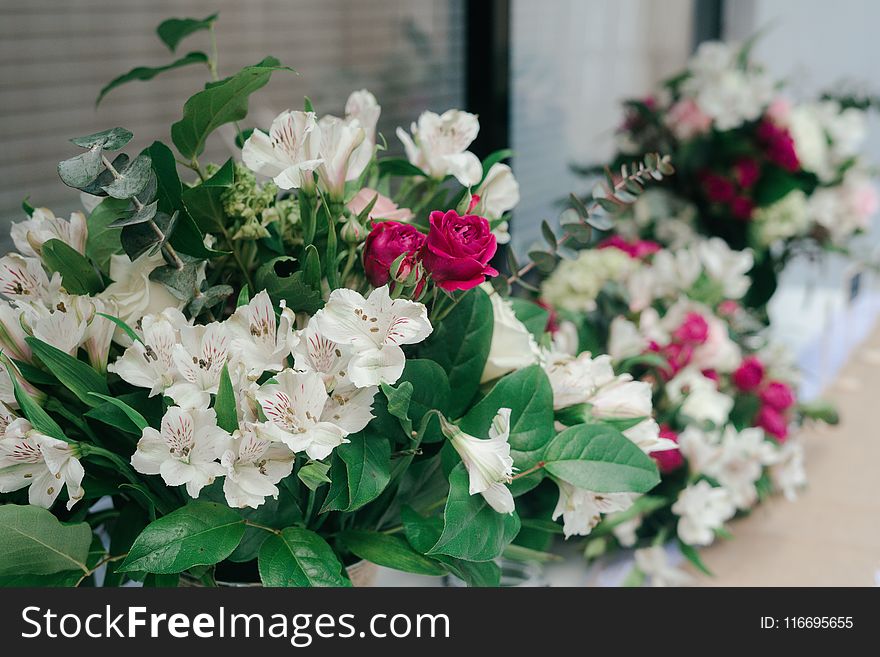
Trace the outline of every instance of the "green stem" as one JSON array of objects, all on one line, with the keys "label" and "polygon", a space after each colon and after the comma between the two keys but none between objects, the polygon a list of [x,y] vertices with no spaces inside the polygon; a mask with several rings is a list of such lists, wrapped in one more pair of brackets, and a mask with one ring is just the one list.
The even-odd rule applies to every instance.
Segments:
[{"label": "green stem", "polygon": [[281,535],[281,531],[252,521],[248,519],[244,519],[244,524],[248,526],[260,529],[277,535]]},{"label": "green stem", "polygon": [[131,483],[140,483],[140,481],[131,468],[129,464],[116,454],[104,448],[86,443],[79,443],[81,454],[85,457],[91,455],[101,456],[116,465],[122,475]]}]

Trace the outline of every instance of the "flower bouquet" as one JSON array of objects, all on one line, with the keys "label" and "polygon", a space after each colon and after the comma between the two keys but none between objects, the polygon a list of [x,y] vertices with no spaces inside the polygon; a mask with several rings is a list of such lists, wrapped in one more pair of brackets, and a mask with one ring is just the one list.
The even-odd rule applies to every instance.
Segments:
[{"label": "flower bouquet", "polygon": [[669,153],[678,173],[663,189],[644,196],[620,227],[630,237],[638,236],[675,247],[688,241],[694,233],[721,237],[735,250],[751,248],[755,255],[751,287],[743,302],[760,310],[774,293],[777,276],[791,256],[802,251],[815,256],[827,250],[843,250],[852,236],[867,229],[877,208],[877,196],[861,154],[866,135],[865,107],[828,98],[800,103],[792,102],[763,68],[749,58],[749,48],[709,41],[702,44],[684,71],[668,80],[655,96],[626,102],[626,119],[617,132],[619,159],[650,151]]},{"label": "flower bouquet", "polygon": [[[498,585],[500,556],[539,558],[533,537],[557,532],[550,518],[525,505],[524,493],[538,486],[557,486],[566,509],[591,490],[592,499],[634,499],[659,483],[658,467],[619,423],[621,399],[630,399],[636,382],[606,373],[589,400],[593,411],[564,427],[554,425],[554,411],[568,394],[541,366],[547,313],[533,302],[506,299],[507,282],[491,264],[507,212],[517,201],[517,185],[500,152],[481,161],[467,150],[479,127],[476,116],[458,110],[422,114],[409,132],[397,130],[408,158],[384,157],[376,126],[381,107],[366,90],[350,95],[343,116],[317,116],[307,99],[303,111],[282,111],[267,129],[244,129],[249,96],[287,68],[271,57],[221,79],[214,54],[195,53],[158,69],[139,68],[114,80],[102,91],[182,65],[205,65],[211,79],[183,105],[182,118],[171,127],[171,145],[158,140],[139,153],[122,153],[133,134],[121,127],[70,140],[80,151],[57,166],[61,181],[80,191],[87,210],[65,219],[25,203],[28,217],[11,228],[16,251],[0,259],[0,555],[0,584],[14,586],[260,584],[268,586],[349,586],[353,565],[364,561],[423,575],[453,574],[472,585]],[[242,153],[217,166],[200,162],[207,141],[221,126],[234,127]],[[167,20],[157,31],[171,51],[188,34],[213,29],[213,18]],[[650,396],[639,383],[634,404],[626,402],[627,425],[648,423]],[[662,174],[643,166],[628,181]]]},{"label": "flower bouquet", "polygon": [[[636,547],[636,567],[627,582],[636,585],[648,577],[655,586],[684,584],[684,575],[667,562],[663,545],[672,540],[699,569],[706,571],[695,548],[711,544],[717,536],[726,536],[725,521],[747,511],[775,490],[792,499],[807,480],[803,469],[803,445],[791,431],[809,417],[835,422],[833,410],[822,404],[799,404],[795,396],[797,373],[783,352],[764,338],[761,325],[740,303],[750,284],[751,253],[733,251],[719,238],[701,239],[684,248],[669,251],[650,241],[631,241],[615,236],[563,263],[541,284],[541,299],[558,310],[555,343],[568,346],[569,354],[581,350],[608,353],[606,367],[651,389],[655,423],[647,449],[662,473],[662,484],[625,509],[607,509],[617,512],[571,533],[589,535],[585,554],[592,559],[616,547]],[[556,413],[561,422],[572,421],[568,413]],[[625,431],[642,433],[638,424]]]}]

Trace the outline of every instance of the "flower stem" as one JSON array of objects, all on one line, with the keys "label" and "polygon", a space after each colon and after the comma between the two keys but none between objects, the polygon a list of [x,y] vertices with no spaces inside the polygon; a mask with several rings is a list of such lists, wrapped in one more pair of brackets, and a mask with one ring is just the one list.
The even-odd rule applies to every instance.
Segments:
[{"label": "flower stem", "polygon": [[527,476],[544,468],[546,464],[544,461],[539,461],[536,465],[528,469],[518,473],[511,478],[511,481],[519,479]]}]

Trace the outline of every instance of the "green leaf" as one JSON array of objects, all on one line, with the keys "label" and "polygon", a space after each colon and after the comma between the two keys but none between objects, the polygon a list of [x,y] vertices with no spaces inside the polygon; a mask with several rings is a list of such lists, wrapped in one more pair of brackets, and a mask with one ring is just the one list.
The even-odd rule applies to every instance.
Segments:
[{"label": "green leaf", "polygon": [[326,483],[331,483],[331,478],[327,475],[330,469],[330,465],[317,461],[305,465],[298,470],[297,475],[300,480],[305,485],[311,490],[315,490],[322,485]]},{"label": "green leaf", "polygon": [[355,555],[378,565],[402,571],[421,575],[438,576],[445,574],[446,570],[435,561],[414,550],[404,538],[398,536],[363,530],[347,530],[340,535],[340,539],[343,545]]},{"label": "green leaf", "polygon": [[250,300],[249,287],[246,283],[241,289],[237,298],[236,307],[237,308],[248,304]]},{"label": "green leaf", "polygon": [[13,385],[14,396],[21,412],[39,432],[62,441],[70,443],[60,426],[43,410],[21,385],[16,374],[11,367],[6,365]]},{"label": "green leaf", "polygon": [[481,181],[485,180],[486,175],[493,165],[507,159],[513,158],[514,152],[510,149],[501,149],[493,152],[483,160],[482,164],[483,174]]},{"label": "green leaf", "polygon": [[133,261],[145,253],[149,252],[154,253],[165,243],[174,229],[179,213],[175,212],[171,215],[161,212],[157,212],[153,220],[158,232],[151,225],[141,224],[126,226],[121,230],[120,241],[123,249],[128,257]]},{"label": "green leaf", "polygon": [[119,318],[102,312],[95,313],[96,314],[107,319],[115,324],[134,342],[143,342],[139,335],[126,323]]},{"label": "green leaf", "polygon": [[216,306],[232,295],[234,291],[232,287],[228,285],[223,284],[219,285],[215,285],[200,293],[199,296],[193,298],[188,307],[191,317],[197,317],[205,310]]},{"label": "green leaf", "polygon": [[541,307],[537,304],[526,299],[512,298],[511,300],[514,313],[518,319],[537,340],[540,340],[545,332],[549,315],[548,311]]},{"label": "green leaf", "polygon": [[49,511],[40,507],[5,504],[0,506],[0,558],[0,576],[27,575],[46,575],[73,570],[80,571],[80,575],[88,571],[87,563],[93,533],[87,523],[63,524]]},{"label": "green leaf", "polygon": [[161,73],[193,64],[208,64],[208,56],[202,52],[192,52],[164,66],[152,67],[136,67],[126,73],[121,75],[114,79],[101,89],[96,101],[96,105],[100,104],[101,100],[113,89],[131,81],[147,81],[152,79]]},{"label": "green leaf", "polygon": [[174,52],[179,43],[186,37],[196,32],[210,29],[213,23],[217,18],[219,14],[215,13],[203,19],[185,18],[173,18],[163,21],[157,28],[156,32],[163,43],[168,47],[171,52]]},{"label": "green leaf", "polygon": [[153,174],[151,160],[148,153],[143,152],[118,173],[113,182],[102,188],[111,197],[119,199],[128,199],[136,196],[145,189]]},{"label": "green leaf", "polygon": [[482,289],[476,288],[466,293],[456,306],[437,326],[420,351],[421,357],[433,360],[445,370],[452,391],[448,410],[451,417],[457,417],[464,413],[479,388],[481,376],[489,353],[493,329],[491,301]]},{"label": "green leaf", "polygon": [[[407,359],[403,373],[399,381],[398,387],[407,382],[413,386],[407,413],[412,422],[414,427],[419,427],[425,414],[432,410],[438,410],[444,413],[449,412],[450,400],[452,393],[449,381],[442,367],[430,360],[424,359]],[[444,440],[439,425],[439,421],[435,418],[429,422],[422,439],[426,443],[438,442]]]},{"label": "green leaf", "polygon": [[283,530],[279,535],[271,535],[264,541],[259,553],[258,564],[261,581],[266,587],[346,587],[352,585],[343,572],[342,565],[331,547],[317,534],[307,529],[291,527]]},{"label": "green leaf", "polygon": [[86,244],[86,256],[96,263],[103,273],[108,273],[111,256],[121,252],[120,232],[116,230],[108,230],[109,226],[124,214],[129,205],[129,201],[110,198],[106,198],[92,211],[87,220],[88,234]]},{"label": "green leaf", "polygon": [[697,549],[681,540],[682,539],[678,539],[677,542],[679,549],[684,557],[694,565],[701,572],[710,577],[714,576],[702,560]]},{"label": "green leaf", "polygon": [[[239,514],[244,518],[257,524],[279,530],[297,523],[303,523],[303,517],[294,495],[283,481],[279,487],[279,494],[277,499],[269,497],[258,509],[239,509]],[[264,540],[271,535],[263,529],[252,526],[248,526],[242,539],[238,546],[228,559],[234,562],[246,562],[256,560]]]},{"label": "green leaf", "polygon": [[267,57],[258,64],[246,67],[230,77],[212,84],[186,101],[181,120],[172,125],[171,130],[172,139],[179,152],[186,158],[195,158],[203,152],[208,136],[221,125],[245,119],[248,109],[248,99],[251,94],[267,84],[273,72],[279,70],[292,70],[281,66],[278,60],[272,57]]},{"label": "green leaf", "polygon": [[151,523],[136,540],[122,566],[118,568],[119,572],[143,571],[160,574],[180,573],[196,565],[212,565],[228,557],[240,542],[245,530],[244,521],[236,511],[218,503],[199,501],[193,501],[185,506]]},{"label": "green leaf", "polygon": [[200,184],[183,190],[182,195],[183,204],[201,231],[205,233],[222,232],[225,227],[226,217],[221,198],[226,188],[234,182],[234,166],[231,158],[209,179]]},{"label": "green leaf", "polygon": [[233,386],[228,371],[228,365],[224,364],[221,372],[217,395],[214,404],[214,409],[216,413],[218,426],[231,434],[239,428],[237,408]]},{"label": "green leaf", "polygon": [[99,406],[99,401],[89,393],[96,392],[103,395],[109,396],[110,392],[107,386],[106,378],[97,372],[86,363],[34,337],[28,336],[26,341],[34,353],[49,369],[60,382],[78,397],[81,401],[90,406]]},{"label": "green leaf", "polygon": [[37,575],[21,573],[0,576],[0,588],[67,588],[74,587],[84,575],[83,571],[75,570],[67,570],[47,575]]},{"label": "green leaf", "polygon": [[406,159],[402,158],[385,158],[378,161],[379,173],[380,177],[389,176],[413,176],[428,177],[426,173]]},{"label": "green leaf", "polygon": [[552,475],[576,487],[598,492],[625,492],[646,493],[659,483],[660,479],[655,462],[620,432],[607,425],[585,424],[571,427],[558,434],[548,446],[544,454],[545,468]]},{"label": "green leaf", "polygon": [[78,295],[91,295],[96,294],[104,289],[103,281],[89,260],[67,244],[59,239],[49,239],[42,245],[41,256],[44,264],[52,271],[60,274],[66,291],[71,294]]},{"label": "green leaf", "polygon": [[86,136],[71,139],[70,142],[85,149],[91,149],[97,147],[107,151],[114,151],[120,149],[130,142],[133,137],[133,133],[121,127],[117,127]]},{"label": "green leaf", "polygon": [[317,249],[314,245],[310,244],[305,249],[302,261],[303,282],[308,286],[314,289],[320,289],[322,277],[321,272],[320,260]]},{"label": "green leaf", "polygon": [[552,388],[541,366],[535,365],[513,372],[500,379],[485,398],[475,405],[459,423],[460,428],[468,434],[479,437],[486,437],[499,408],[511,408],[509,442],[516,467],[523,470],[533,467],[542,459],[545,448],[555,436]]},{"label": "green leaf", "polygon": [[[135,432],[130,428],[116,424],[112,425],[123,430],[140,435],[149,425],[146,419],[136,410],[130,406],[121,399],[102,394],[95,392],[90,392],[89,395],[108,403],[121,410],[134,426],[136,430]],[[91,415],[92,410],[85,415],[106,421],[106,416]]]},{"label": "green leaf", "polygon": [[304,312],[312,315],[323,306],[323,296],[320,289],[314,288],[304,282],[303,272],[298,268],[297,259],[287,256],[283,256],[269,261],[260,267],[255,274],[255,289],[261,290],[265,289],[275,303],[284,300],[288,308],[295,312]]},{"label": "green leaf", "polygon": [[350,442],[339,446],[334,451],[330,474],[331,486],[321,512],[336,510],[350,512],[357,510],[378,497],[390,481],[390,443],[386,438],[359,432],[348,437]]},{"label": "green leaf", "polygon": [[14,359],[10,359],[26,381],[38,386],[47,385],[59,385],[60,383],[56,377],[49,372],[26,362]]},{"label": "green leaf", "polygon": [[516,514],[501,514],[492,509],[481,495],[469,495],[469,476],[463,463],[458,463],[449,475],[450,489],[444,512],[444,524],[442,534],[434,546],[427,553],[431,555],[441,554],[470,561],[488,561],[499,557],[516,536],[520,529],[520,521]]},{"label": "green leaf", "polygon": [[392,416],[398,419],[403,430],[406,435],[411,437],[413,429],[412,422],[408,415],[413,389],[413,385],[408,381],[404,381],[395,388],[383,382],[381,383],[380,387],[387,401],[387,412]]}]

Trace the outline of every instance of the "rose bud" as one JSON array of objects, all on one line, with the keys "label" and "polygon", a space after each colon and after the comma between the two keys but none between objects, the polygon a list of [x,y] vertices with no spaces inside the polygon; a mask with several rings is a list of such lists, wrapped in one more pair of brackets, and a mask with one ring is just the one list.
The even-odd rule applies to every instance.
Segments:
[{"label": "rose bud", "polygon": [[492,235],[489,222],[483,217],[472,215],[459,216],[453,209],[445,213],[436,210],[430,214],[430,229],[422,251],[422,262],[438,287],[449,292],[457,290],[468,290],[484,282],[486,277],[498,276],[498,272],[488,264],[497,249],[496,237]]},{"label": "rose bud", "polygon": [[732,381],[737,388],[745,392],[749,392],[755,390],[760,384],[764,376],[764,367],[759,358],[755,356],[749,356],[744,359],[732,375]]},{"label": "rose bud", "polygon": [[424,245],[426,236],[411,225],[393,221],[374,222],[372,229],[365,242],[363,260],[365,274],[372,285],[376,288],[389,282],[391,265],[399,256],[409,254],[415,256]]},{"label": "rose bud", "polygon": [[343,241],[348,244],[355,245],[363,241],[367,234],[367,232],[365,228],[356,218],[352,217],[345,222],[340,231],[340,235]]},{"label": "rose bud", "polygon": [[791,407],[795,401],[794,395],[788,385],[780,381],[770,381],[760,393],[760,398],[763,404],[778,411],[784,411]]},{"label": "rose bud", "polygon": [[[684,462],[683,456],[678,448],[651,452],[649,456],[655,460],[661,473],[667,474],[676,470],[682,466]],[[660,426],[659,436],[678,443],[678,434],[665,424]]]},{"label": "rose bud", "polygon": [[782,442],[787,438],[788,432],[788,424],[784,415],[777,410],[769,406],[763,406],[759,411],[754,420],[754,425],[761,428],[768,434],[780,442]]},{"label": "rose bud", "polygon": [[703,316],[695,312],[689,312],[682,323],[673,333],[673,337],[677,340],[686,344],[698,345],[706,342],[709,332],[708,324]]}]

